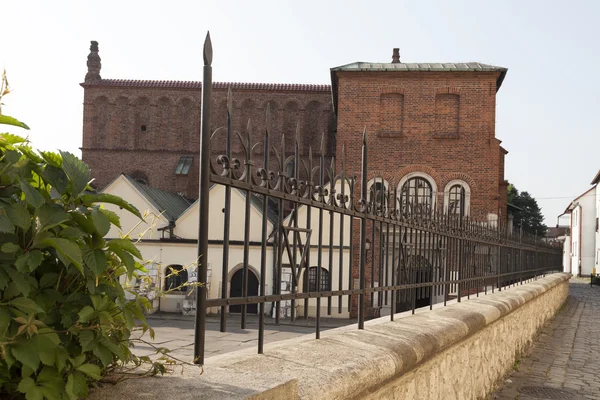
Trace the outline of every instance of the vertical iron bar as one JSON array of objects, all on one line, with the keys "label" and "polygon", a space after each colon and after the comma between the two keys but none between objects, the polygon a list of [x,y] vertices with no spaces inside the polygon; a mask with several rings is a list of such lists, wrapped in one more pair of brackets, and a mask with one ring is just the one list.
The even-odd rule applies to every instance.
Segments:
[{"label": "vertical iron bar", "polygon": [[[322,135],[321,142],[319,164],[319,198],[318,198],[320,206],[318,219],[319,219],[318,247],[317,264],[317,269],[316,290],[321,292],[321,285],[322,281],[321,276],[322,267],[323,237],[323,210],[322,206],[324,202],[323,192],[324,178],[324,167],[325,169],[324,160],[324,132]],[[320,339],[320,327],[321,305],[321,297],[320,293],[316,300],[316,308],[317,306],[316,315],[316,339]],[[329,271],[331,271],[331,267],[329,267]]]},{"label": "vertical iron bar", "polygon": [[[231,186],[226,184],[225,189],[224,220],[223,255],[221,283],[221,299],[227,298],[228,275],[229,261],[229,247],[231,208]],[[226,154],[228,160],[231,160],[231,151],[232,105],[232,96],[231,87],[229,87],[227,97],[227,109]],[[226,332],[226,322],[227,306],[223,305],[220,309],[220,332]],[[231,177],[231,170],[229,170],[229,177]]]},{"label": "vertical iron bar", "polygon": [[[242,297],[248,297],[248,283],[249,261],[249,249],[250,227],[250,209],[252,192],[250,190],[246,190],[245,207],[244,236],[243,259],[242,291]],[[252,131],[251,121],[249,119],[247,130],[247,159],[245,163],[246,165],[246,183],[252,184]],[[247,304],[245,303],[241,305],[241,329],[246,329],[247,311]]]},{"label": "vertical iron bar", "polygon": [[[309,169],[308,167],[309,174],[307,188],[308,193],[307,198],[311,200],[313,199],[313,194],[314,182],[312,181],[313,175],[313,164],[312,147],[309,147]],[[308,283],[309,273],[311,266],[310,261],[311,251],[311,247],[307,240],[307,243],[305,243],[306,249],[305,268],[304,272],[305,276],[304,282]],[[312,218],[312,206],[307,206],[306,229],[311,232]],[[308,310],[310,302],[308,297],[304,301],[304,318],[308,320]],[[319,279],[320,274],[320,270],[318,268],[317,273],[317,279]],[[320,281],[317,280],[317,284]]]},{"label": "vertical iron bar", "polygon": [[[329,273],[328,286],[328,290],[331,291],[333,284],[332,285],[333,277],[333,256],[334,226],[334,212],[330,210],[329,213],[329,240],[328,269]],[[333,157],[331,161],[330,172],[330,187],[328,203],[333,206],[335,205],[335,201],[333,198],[335,195],[335,161]],[[332,303],[332,297],[328,295],[327,302],[327,313],[329,317],[331,315]]]},{"label": "vertical iron bar", "polygon": [[367,164],[368,160],[367,155],[367,132],[366,126],[363,133],[362,154],[361,189],[362,205],[364,209],[360,218],[360,253],[359,276],[359,286],[360,290],[358,302],[358,329],[364,329],[365,313],[365,275],[366,253],[366,227],[367,221],[366,217],[367,211],[367,196]]},{"label": "vertical iron bar", "polygon": [[[338,290],[343,290],[343,276],[344,254],[344,229],[345,215],[340,213],[340,234],[339,245],[338,286]],[[345,172],[345,142],[342,146],[341,171],[341,192],[340,205],[344,208],[346,208],[345,195],[345,187],[346,183]],[[342,306],[343,296],[340,295],[338,298],[338,313],[342,314]],[[348,312],[350,312],[350,307],[348,307]],[[351,245],[350,247],[350,252],[352,252]]]},{"label": "vertical iron bar", "polygon": [[[266,291],[265,285],[266,283],[266,253],[268,236],[267,225],[269,195],[263,194],[262,221],[261,265],[260,274],[260,296],[266,296]],[[267,121],[264,138],[264,162],[263,167],[266,172],[266,180],[265,185],[266,189],[270,189],[269,160],[269,124]],[[258,353],[263,354],[264,345],[265,303],[264,301],[259,304],[259,321],[258,344]],[[282,135],[282,144],[285,138]],[[269,108],[267,108],[267,112],[269,112]]]},{"label": "vertical iron bar", "polygon": [[[391,279],[391,285],[394,286],[397,284],[396,277],[396,231],[397,223],[393,223],[392,256]],[[391,303],[391,320],[394,321],[394,316],[396,309],[396,290],[392,290],[390,299]],[[396,212],[395,215],[396,217],[394,222],[397,222],[398,211],[397,198],[397,189],[394,181],[394,208]]]},{"label": "vertical iron bar", "polygon": [[198,271],[197,276],[198,282],[205,284],[197,288],[194,354],[194,364],[204,364],[205,333],[206,325],[206,300],[207,294],[206,287],[208,263],[208,231],[209,209],[210,167],[211,108],[212,96],[212,46],[209,31],[204,42],[203,55],[204,64],[203,71],[202,100],[201,109],[200,154],[199,165],[199,217],[198,254]]}]

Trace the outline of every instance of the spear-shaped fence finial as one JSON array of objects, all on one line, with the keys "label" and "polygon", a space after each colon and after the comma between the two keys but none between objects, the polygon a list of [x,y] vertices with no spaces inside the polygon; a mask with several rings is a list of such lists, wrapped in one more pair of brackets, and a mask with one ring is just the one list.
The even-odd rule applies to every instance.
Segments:
[{"label": "spear-shaped fence finial", "polygon": [[208,30],[205,40],[203,49],[203,53],[204,65],[207,66],[211,66],[213,57],[213,52],[212,45],[210,37],[210,33]]}]

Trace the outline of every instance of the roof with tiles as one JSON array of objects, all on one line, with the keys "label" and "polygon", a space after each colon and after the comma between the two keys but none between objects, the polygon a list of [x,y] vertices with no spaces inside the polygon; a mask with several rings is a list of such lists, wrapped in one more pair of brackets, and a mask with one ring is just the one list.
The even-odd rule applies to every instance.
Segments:
[{"label": "roof with tiles", "polygon": [[332,68],[331,71],[407,71],[456,72],[464,71],[477,72],[506,72],[507,68],[485,64],[477,62],[457,63],[402,63],[398,62],[386,63],[356,62]]},{"label": "roof with tiles", "polygon": [[[95,86],[110,87],[133,87],[156,88],[181,89],[194,89],[198,90],[202,88],[202,83],[198,81],[181,81],[159,80],[136,80],[114,79],[102,79],[98,81],[82,83],[81,85],[85,87]],[[295,84],[273,83],[225,82],[213,82],[213,89],[225,89],[230,88],[233,90],[254,90],[285,91],[330,92],[332,86],[319,84]]]},{"label": "roof with tiles", "polygon": [[160,212],[170,221],[174,221],[190,206],[191,202],[182,196],[177,194],[170,193],[165,191],[139,182],[127,175],[123,174],[123,176],[151,202],[159,212]]}]

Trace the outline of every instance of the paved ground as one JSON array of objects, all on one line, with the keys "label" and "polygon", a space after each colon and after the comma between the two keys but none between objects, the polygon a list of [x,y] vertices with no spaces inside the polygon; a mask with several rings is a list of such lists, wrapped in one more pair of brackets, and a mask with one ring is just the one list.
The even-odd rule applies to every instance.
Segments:
[{"label": "paved ground", "polygon": [[[147,333],[142,339],[149,341],[152,345],[137,341],[133,351],[137,356],[151,355],[156,352],[153,346],[164,347],[170,350],[169,354],[183,361],[191,362],[193,358],[194,338],[194,317],[185,316],[177,314],[160,313],[148,317],[148,322],[155,332],[155,340],[151,341]],[[248,317],[247,329],[240,329],[240,316],[229,317],[227,323],[227,332],[219,332],[220,322],[218,317],[207,317],[206,357],[251,347],[258,348],[258,320],[256,316],[252,315]],[[308,334],[314,335],[315,329],[315,322],[311,319],[307,320],[299,319],[293,324],[289,321],[283,321],[277,326],[272,319],[267,319],[265,329],[265,343],[269,343]],[[357,322],[352,320],[334,319],[321,319],[321,331]]]},{"label": "paved ground", "polygon": [[570,295],[564,307],[550,324],[542,330],[528,356],[515,364],[515,370],[505,381],[505,385],[490,397],[493,399],[501,400],[512,399],[526,400],[533,399],[600,399],[600,286],[590,287],[589,280],[573,279],[570,284]]}]

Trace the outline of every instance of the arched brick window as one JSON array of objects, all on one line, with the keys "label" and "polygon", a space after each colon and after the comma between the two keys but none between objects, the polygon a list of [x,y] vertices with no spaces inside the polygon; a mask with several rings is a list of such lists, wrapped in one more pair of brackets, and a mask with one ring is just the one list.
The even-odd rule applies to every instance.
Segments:
[{"label": "arched brick window", "polygon": [[379,210],[383,211],[388,206],[388,202],[389,186],[388,182],[380,178],[372,179],[367,185],[368,189],[368,193],[367,202],[374,212],[375,211]]},{"label": "arched brick window", "polygon": [[426,178],[419,176],[418,176],[407,179],[401,187],[400,196],[400,205],[403,214],[422,215],[432,214],[434,203],[434,192],[431,183]]},{"label": "arched brick window", "polygon": [[471,191],[468,184],[460,180],[451,180],[446,186],[444,192],[444,212],[452,216],[459,216],[461,217],[468,216],[470,211],[470,201]]}]

